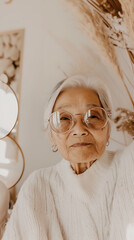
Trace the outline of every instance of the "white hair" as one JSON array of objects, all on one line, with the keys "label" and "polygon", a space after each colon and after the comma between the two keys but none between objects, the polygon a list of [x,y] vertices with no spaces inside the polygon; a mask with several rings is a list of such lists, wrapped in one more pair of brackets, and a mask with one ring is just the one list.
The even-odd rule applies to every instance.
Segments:
[{"label": "white hair", "polygon": [[66,89],[71,88],[83,87],[88,88],[93,90],[97,93],[101,104],[108,114],[109,118],[112,119],[113,107],[112,103],[111,96],[107,87],[102,83],[101,79],[95,77],[89,76],[88,77],[81,75],[74,75],[72,76],[67,78],[59,82],[58,83],[53,90],[50,97],[45,109],[44,116],[44,126],[45,130],[48,130],[49,123],[48,120],[53,110],[54,105],[59,94]]}]

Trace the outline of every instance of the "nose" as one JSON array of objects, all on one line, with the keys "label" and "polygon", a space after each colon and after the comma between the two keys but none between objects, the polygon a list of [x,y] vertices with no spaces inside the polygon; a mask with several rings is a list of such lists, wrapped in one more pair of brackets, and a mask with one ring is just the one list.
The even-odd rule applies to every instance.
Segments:
[{"label": "nose", "polygon": [[81,119],[80,119],[76,121],[73,127],[72,131],[72,135],[78,137],[83,136],[87,136],[88,135],[88,131],[86,127],[82,121]]}]

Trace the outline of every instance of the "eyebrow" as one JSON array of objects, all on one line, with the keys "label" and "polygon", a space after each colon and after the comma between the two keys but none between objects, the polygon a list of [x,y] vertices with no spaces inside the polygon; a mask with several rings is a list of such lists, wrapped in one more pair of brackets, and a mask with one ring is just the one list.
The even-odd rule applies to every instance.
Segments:
[{"label": "eyebrow", "polygon": [[[61,105],[63,106],[59,106],[56,110],[56,111],[62,109],[62,108],[66,108],[67,106],[67,108],[73,106],[71,105]],[[92,104],[86,104],[87,108],[88,106],[91,107],[102,107],[100,105]]]},{"label": "eyebrow", "polygon": [[94,104],[88,104],[85,106],[90,106],[93,107],[91,106],[96,107],[102,107],[100,105]]}]

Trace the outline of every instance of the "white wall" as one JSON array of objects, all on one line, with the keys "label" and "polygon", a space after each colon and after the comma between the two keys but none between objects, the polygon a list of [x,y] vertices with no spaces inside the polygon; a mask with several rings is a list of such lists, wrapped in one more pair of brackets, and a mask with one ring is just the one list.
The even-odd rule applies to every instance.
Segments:
[{"label": "white wall", "polygon": [[113,99],[115,103],[118,102],[118,105],[123,104],[131,105],[122,85],[122,101],[118,96],[118,82],[113,83],[116,75],[101,60],[96,51],[93,50],[93,47],[89,40],[79,29],[77,24],[72,16],[67,11],[61,3],[61,0],[15,0],[9,5],[0,4],[0,31],[12,30],[16,29],[25,28],[25,33],[24,52],[23,61],[20,108],[19,131],[19,136],[18,141],[25,155],[26,165],[25,172],[17,187],[19,189],[23,182],[33,170],[51,165],[59,161],[61,157],[56,153],[51,153],[51,145],[45,135],[43,128],[43,112],[47,97],[54,84],[65,77],[64,71],[68,75],[76,73],[86,73],[93,72],[95,70],[97,74],[103,76],[106,83],[106,80],[111,87],[111,90],[114,94]]}]

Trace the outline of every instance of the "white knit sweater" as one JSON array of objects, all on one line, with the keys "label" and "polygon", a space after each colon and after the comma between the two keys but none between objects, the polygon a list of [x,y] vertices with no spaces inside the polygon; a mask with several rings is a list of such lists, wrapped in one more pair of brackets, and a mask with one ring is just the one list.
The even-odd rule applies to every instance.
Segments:
[{"label": "white knit sweater", "polygon": [[70,162],[63,160],[55,166],[45,169],[41,169],[34,172],[26,181],[20,191],[17,202],[15,205],[13,212],[7,225],[3,240],[76,240],[134,240],[134,142],[122,151],[115,153],[106,151],[103,156],[82,174],[76,175],[70,166]]}]

